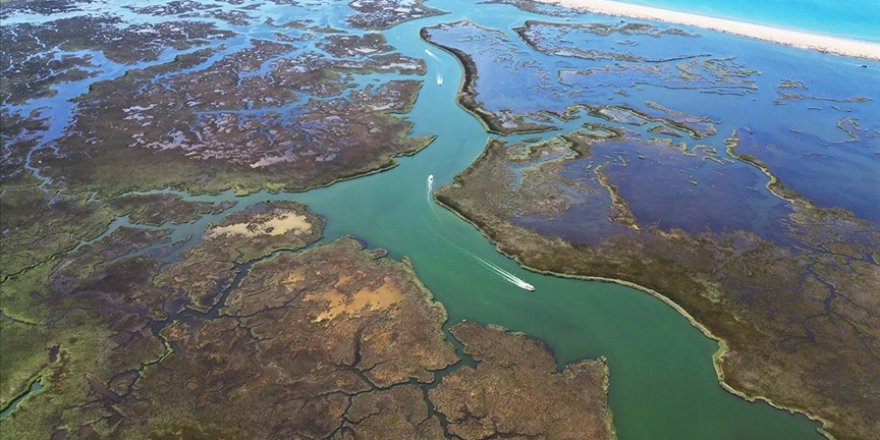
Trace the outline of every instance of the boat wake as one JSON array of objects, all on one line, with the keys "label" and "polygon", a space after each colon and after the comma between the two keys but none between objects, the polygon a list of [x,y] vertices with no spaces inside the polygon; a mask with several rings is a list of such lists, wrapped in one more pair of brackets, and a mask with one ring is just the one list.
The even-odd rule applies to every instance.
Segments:
[{"label": "boat wake", "polygon": [[[448,239],[442,233],[438,234],[445,240],[478,261],[482,265],[506,281],[522,289],[530,291],[534,291],[535,287],[511,273],[492,263],[482,258],[475,255]],[[427,201],[436,219],[439,221],[439,218],[434,210],[434,204],[432,198],[434,179],[433,173],[427,176],[426,190]]]},{"label": "boat wake", "polygon": [[[442,62],[439,57],[438,57],[429,49],[425,49],[424,51],[429,57],[438,62],[442,67]],[[438,86],[442,86],[444,79],[443,75],[441,73],[437,73],[436,78],[436,82]]]},{"label": "boat wake", "polygon": [[534,286],[517,277],[511,273],[479,257],[473,256],[482,264],[494,272],[506,281],[524,290],[532,291],[536,290]]},{"label": "boat wake", "polygon": [[425,49],[424,52],[430,57],[439,62],[441,61],[431,50],[427,49]]}]

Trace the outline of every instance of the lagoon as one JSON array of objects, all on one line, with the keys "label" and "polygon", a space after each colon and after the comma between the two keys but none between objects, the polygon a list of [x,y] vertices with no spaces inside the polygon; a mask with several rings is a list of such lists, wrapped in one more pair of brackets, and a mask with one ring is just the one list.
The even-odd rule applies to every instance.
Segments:
[{"label": "lagoon", "polygon": [[[684,440],[761,438],[784,439],[819,439],[818,425],[805,417],[778,410],[763,402],[750,403],[722,389],[711,360],[719,345],[701,333],[685,317],[659,299],[635,289],[614,284],[566,279],[529,272],[499,253],[476,229],[425,196],[425,178],[433,174],[435,187],[447,184],[479,155],[491,134],[470,114],[456,103],[457,88],[462,81],[462,68],[453,56],[419,37],[422,28],[464,19],[507,32],[529,20],[549,19],[508,6],[457,0],[430,1],[429,6],[450,12],[444,15],[409,21],[384,32],[388,42],[405,55],[426,59],[428,69],[418,100],[407,118],[414,123],[413,135],[438,135],[428,148],[411,157],[400,158],[397,168],[301,193],[257,193],[238,198],[230,192],[217,195],[184,196],[190,200],[237,200],[236,211],[261,200],[295,200],[305,203],[328,220],[323,242],[354,234],[373,248],[386,248],[392,258],[409,257],[420,279],[449,312],[449,325],[465,319],[484,324],[495,324],[542,339],[552,349],[560,364],[600,356],[607,357],[610,371],[610,401],[619,438],[625,440],[680,439]],[[733,43],[738,49],[763,48],[755,59],[776,53],[813,61],[822,55],[749,41],[705,31],[711,43]],[[206,216],[196,222],[175,226],[174,239],[201,235],[209,223],[223,216]],[[535,286],[535,293],[518,288],[480,262],[480,258]],[[272,32],[260,24],[247,29],[247,37],[230,42],[231,50],[247,47],[251,37],[268,37]],[[332,7],[318,10],[317,23],[348,27]],[[69,109],[66,99],[81,92],[61,93],[40,103],[52,109]],[[290,18],[282,7],[268,6],[264,12],[279,21]],[[853,60],[832,58],[835,69],[848,67]],[[67,116],[58,110],[54,126],[63,125]],[[583,15],[575,20],[610,20],[606,17]],[[663,99],[671,92],[662,88],[651,93]],[[880,42],[880,30],[863,34]],[[763,98],[772,99],[774,90],[760,92]],[[122,73],[116,68],[109,68],[108,76]],[[856,24],[851,32],[863,35]],[[869,205],[863,210],[876,215]],[[566,123],[578,126],[583,120]],[[537,135],[549,138],[554,132]],[[715,141],[730,133],[725,131]]]}]

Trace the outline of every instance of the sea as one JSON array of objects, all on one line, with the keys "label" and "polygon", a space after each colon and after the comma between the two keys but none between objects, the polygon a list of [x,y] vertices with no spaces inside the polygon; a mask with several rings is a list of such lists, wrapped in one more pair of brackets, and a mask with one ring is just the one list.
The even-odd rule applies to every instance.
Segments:
[{"label": "sea", "polygon": [[634,4],[745,22],[798,31],[875,42],[880,42],[880,0],[703,0],[699,1],[687,0],[618,0],[624,3]]}]

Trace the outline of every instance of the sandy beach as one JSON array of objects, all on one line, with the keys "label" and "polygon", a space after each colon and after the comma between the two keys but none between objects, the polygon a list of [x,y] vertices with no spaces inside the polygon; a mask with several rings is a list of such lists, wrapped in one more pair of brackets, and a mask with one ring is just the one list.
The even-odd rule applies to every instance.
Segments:
[{"label": "sandy beach", "polygon": [[693,26],[807,49],[866,59],[880,60],[880,44],[782,29],[759,25],[697,15],[693,14],[606,0],[537,0],[543,2],[584,10],[593,13],[626,17],[647,20],[656,20],[671,23]]}]

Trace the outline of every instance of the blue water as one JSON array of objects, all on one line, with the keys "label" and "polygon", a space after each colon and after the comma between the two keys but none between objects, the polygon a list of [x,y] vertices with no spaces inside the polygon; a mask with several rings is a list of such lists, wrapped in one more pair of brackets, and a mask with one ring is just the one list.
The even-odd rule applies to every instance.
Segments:
[{"label": "blue water", "polygon": [[[834,56],[686,26],[674,26],[702,37],[627,35],[631,49],[622,49],[617,38],[601,38],[583,30],[545,31],[542,45],[563,50],[586,48],[600,53],[629,52],[654,60],[689,58],[687,62],[673,61],[645,63],[587,59],[563,54],[550,56],[534,51],[512,29],[522,22],[505,23],[496,18],[485,20],[472,14],[472,21],[482,26],[460,26],[430,32],[437,42],[469,52],[479,69],[476,85],[479,100],[490,111],[539,120],[541,111],[560,113],[573,104],[623,105],[645,111],[648,100],[715,122],[717,133],[698,140],[723,151],[725,139],[737,130],[743,140],[737,151],[754,156],[769,166],[784,185],[821,207],[848,209],[860,218],[880,223],[880,205],[877,198],[880,176],[877,172],[880,155],[880,126],[875,115],[880,114],[878,62]],[[728,186],[723,197],[705,181],[706,185],[690,189],[704,192],[706,199],[726,204],[744,184]],[[615,23],[621,18],[592,15],[572,16],[569,21]],[[838,126],[853,118],[860,128],[854,139]],[[739,218],[751,231],[765,236],[752,215]],[[761,199],[770,204],[775,197],[760,189],[749,197],[750,203]],[[685,79],[675,72],[682,65],[691,65],[699,73]],[[603,122],[581,118],[558,132],[572,131],[583,122]],[[792,80],[803,83],[803,89],[783,89],[780,85]],[[722,215],[717,219],[733,226],[734,218]],[[699,59],[713,59],[713,63],[700,67]],[[774,212],[770,205],[762,204],[761,212]],[[712,174],[717,166],[704,166],[704,172]],[[752,179],[764,179],[752,168]],[[747,210],[734,210],[735,214],[746,215]],[[677,217],[681,215],[673,209],[669,215]],[[712,70],[723,67],[727,74]],[[745,166],[741,162],[725,168]],[[673,205],[663,204],[662,209],[671,209]],[[784,100],[784,94],[796,97]]]},{"label": "blue water", "polygon": [[[299,200],[327,219],[325,241],[353,233],[373,247],[387,248],[392,258],[408,257],[423,282],[448,311],[450,324],[465,319],[504,326],[545,340],[561,363],[599,356],[607,357],[610,370],[610,401],[619,437],[628,440],[727,440],[750,439],[797,440],[821,438],[807,418],[775,410],[765,403],[750,403],[721,389],[711,359],[718,347],[672,309],[649,295],[621,286],[549,277],[525,271],[503,256],[479,232],[453,214],[434,205],[425,192],[425,177],[433,173],[437,186],[446,184],[482,152],[488,135],[471,115],[458,108],[454,99],[461,76],[461,69],[454,57],[418,38],[421,27],[466,19],[501,32],[516,43],[517,59],[528,56],[527,48],[510,30],[528,20],[549,19],[500,5],[477,5],[475,0],[431,0],[428,5],[452,12],[447,15],[406,22],[384,33],[389,42],[405,55],[425,58],[429,69],[419,99],[407,118],[414,122],[413,135],[438,134],[437,140],[419,154],[401,159],[398,168],[304,193],[259,193],[237,199],[230,193],[185,198],[205,201],[236,200],[238,209],[263,200]],[[809,98],[772,106],[777,84],[784,79],[802,80],[808,88],[802,93],[824,97],[875,96],[878,62],[863,68],[848,59],[688,28],[706,36],[671,46],[674,54],[708,52],[760,67],[760,89],[740,95],[723,95],[637,84],[630,87],[631,99],[618,98],[621,104],[642,105],[647,98],[720,121],[718,135],[700,141],[720,147],[735,127],[764,127],[755,137],[786,136],[788,127],[795,126],[811,136],[840,136],[834,124],[839,113],[859,118],[866,129],[876,128],[877,100],[858,104],[829,103]],[[744,151],[762,158],[794,189],[827,206],[842,206],[880,217],[866,178],[839,183],[835,169],[818,166],[799,181],[800,168],[782,166],[814,148],[854,163],[874,164],[874,150],[836,145],[832,137],[826,147],[820,142],[767,152],[759,141],[744,147]],[[275,30],[264,22],[270,17],[279,24],[307,13],[319,25],[343,26],[348,0],[308,3],[309,10],[262,1],[251,24],[239,27],[216,21],[218,28],[234,30],[240,37],[211,43],[228,47],[217,57],[248,48],[252,38],[273,38]],[[61,136],[76,107],[67,100],[85,93],[93,81],[116,78],[133,67],[114,64],[94,53],[100,76],[61,86],[58,95],[30,101],[15,109],[25,113],[41,107],[52,123],[45,138],[53,140]],[[497,77],[507,81],[503,92],[537,108],[556,104],[565,98],[527,96],[532,84],[511,73]],[[474,255],[534,284],[538,293],[529,295],[481,265]],[[219,220],[224,214],[176,226],[171,241],[200,236],[210,222]],[[641,54],[669,52],[671,35],[658,38],[631,36]],[[123,4],[138,4],[138,0],[94,3],[132,22],[168,20],[127,12]],[[615,88],[587,87],[582,88],[590,102],[609,102]],[[21,14],[4,20],[4,27],[15,21],[40,22],[48,18]],[[576,130],[585,119],[561,122],[559,132]],[[578,21],[615,21],[609,17],[583,16]],[[178,53],[170,50],[151,64],[166,62]],[[113,222],[110,229],[132,225],[124,217]],[[555,58],[537,57],[556,71]],[[838,172],[856,176],[869,174],[845,168]],[[608,80],[635,81],[633,73]],[[388,75],[362,76],[360,84]],[[432,81],[439,75],[446,79],[441,86]],[[761,178],[757,170],[746,168],[754,177]],[[571,59],[570,66],[580,67],[581,61]],[[823,110],[803,110],[808,106],[821,106]],[[425,49],[431,49],[437,58],[426,56]],[[223,3],[229,10],[239,5]],[[289,36],[298,30],[284,29]]]},{"label": "blue water", "polygon": [[699,0],[618,0],[623,2],[740,21],[814,33],[876,42],[880,42],[880,0]]}]

